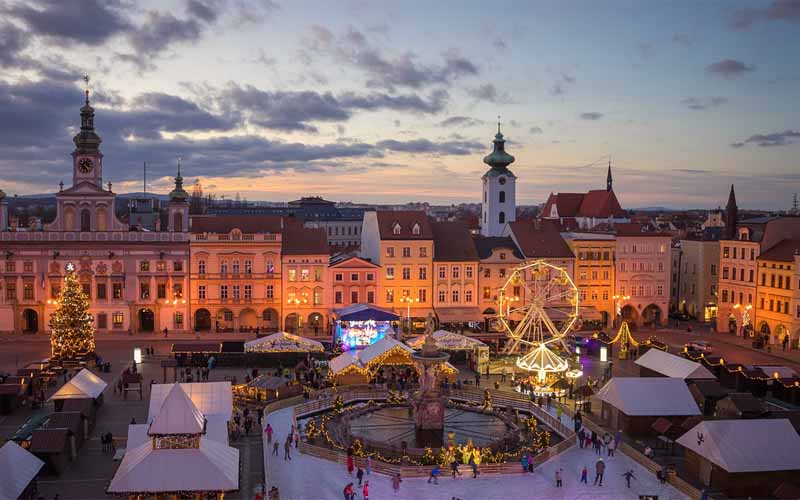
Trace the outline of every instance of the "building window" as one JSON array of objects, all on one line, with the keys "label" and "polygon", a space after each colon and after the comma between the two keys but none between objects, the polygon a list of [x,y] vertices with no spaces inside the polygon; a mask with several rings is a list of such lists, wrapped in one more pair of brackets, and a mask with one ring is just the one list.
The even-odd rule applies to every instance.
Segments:
[{"label": "building window", "polygon": [[227,260],[222,260],[220,264],[220,274],[225,275],[227,275],[228,271],[228,264]]},{"label": "building window", "polygon": [[117,300],[121,300],[122,299],[123,291],[122,283],[113,283],[112,286],[113,295],[113,299]]},{"label": "building window", "polygon": [[253,273],[252,272],[252,260],[245,260],[244,263],[244,273],[248,275]]},{"label": "building window", "polygon": [[198,273],[201,274],[205,274],[206,272],[206,261],[204,260],[199,260],[198,263]]},{"label": "building window", "polygon": [[609,298],[609,294],[608,290],[603,290],[602,295],[602,300],[608,300]]},{"label": "building window", "polygon": [[342,291],[335,291],[334,298],[335,305],[336,304],[342,304],[343,302],[343,295]]},{"label": "building window", "polygon": [[107,314],[105,313],[99,313],[97,316],[97,328],[100,329],[107,329],[108,327],[108,321]]},{"label": "building window", "polygon": [[394,274],[394,267],[390,266],[389,265],[386,269],[386,278],[391,280],[394,279],[395,275]]},{"label": "building window", "polygon": [[232,288],[232,295],[234,300],[239,300],[240,298],[240,286],[238,285],[233,285]]},{"label": "building window", "polygon": [[386,292],[386,302],[389,303],[393,303],[394,301],[394,290],[392,289],[387,289]]},{"label": "building window", "polygon": [[500,270],[499,268],[499,278],[505,278],[506,276],[506,270],[505,268],[501,268]]},{"label": "building window", "polygon": [[452,302],[454,303],[458,303],[459,301],[459,291],[457,290],[452,290]]},{"label": "building window", "polygon": [[232,271],[234,275],[238,275],[240,272],[240,264],[239,260],[233,260],[232,265]]},{"label": "building window", "polygon": [[372,274],[371,272],[366,274],[366,281],[370,281],[370,282],[375,280],[375,276],[373,272]]},{"label": "building window", "polygon": [[124,315],[120,312],[116,312],[112,314],[112,327],[116,329],[118,328],[122,328],[124,320]]},{"label": "building window", "polygon": [[460,268],[457,266],[452,266],[451,271],[451,275],[453,279],[459,279],[460,277]]},{"label": "building window", "polygon": [[610,274],[608,270],[604,270],[602,275],[604,280],[608,280],[610,276]]},{"label": "building window", "polygon": [[314,269],[314,281],[317,282],[321,282],[323,277],[323,269],[318,267]]},{"label": "building window", "polygon": [[729,270],[727,267],[723,267],[722,272],[722,278],[724,279],[728,279],[729,277]]},{"label": "building window", "polygon": [[425,247],[420,247],[419,250],[419,257],[425,258],[426,256],[427,258],[427,248]]},{"label": "building window", "polygon": [[446,277],[446,267],[444,266],[439,266],[438,269],[438,275],[439,279],[445,279]]},{"label": "building window", "polygon": [[274,297],[274,285],[270,285],[272,284],[266,286],[266,298],[271,299],[275,298]]},{"label": "building window", "polygon": [[723,258],[729,258],[730,256],[730,248],[726,246],[724,247],[723,248]]},{"label": "building window", "polygon": [[487,286],[483,287],[483,298],[484,300],[488,300],[491,299],[491,287]]},{"label": "building window", "polygon": [[438,302],[443,303],[446,301],[446,292],[444,289],[440,289],[438,292]]},{"label": "building window", "polygon": [[91,284],[89,283],[83,283],[81,286],[84,294],[85,294],[88,299],[91,299],[92,295],[91,290]]},{"label": "building window", "polygon": [[166,270],[166,262],[164,261],[157,261],[156,264],[156,271],[159,272],[165,272]]},{"label": "building window", "polygon": [[[657,296],[662,296],[663,294],[663,285],[659,285],[661,284],[657,285]],[[693,283],[693,292],[692,292],[694,295],[694,287],[695,285]]]},{"label": "building window", "polygon": [[420,231],[420,227],[418,223],[415,223],[413,227],[412,228],[412,234],[415,235],[420,235],[421,229]]},{"label": "building window", "polygon": [[150,287],[149,283],[141,283],[140,286],[140,298],[146,300],[150,298]]},{"label": "building window", "polygon": [[405,257],[411,257],[411,248],[409,247],[403,247],[402,250],[402,256]]},{"label": "building window", "polygon": [[427,278],[427,267],[421,266],[418,271],[418,275],[420,280],[426,280]]},{"label": "building window", "polygon": [[500,191],[499,194],[499,203],[505,203],[505,191]]},{"label": "building window", "polygon": [[386,256],[392,258],[394,257],[394,247],[388,246],[390,247],[386,247]]},{"label": "building window", "polygon": [[53,299],[58,299],[60,296],[60,292],[61,290],[59,285],[51,285],[50,290],[50,298]]},{"label": "building window", "polygon": [[418,292],[418,301],[421,303],[426,303],[427,300],[427,296],[426,289],[419,289]]},{"label": "building window", "polygon": [[177,261],[173,261],[173,270],[177,272],[182,272],[183,270],[183,261],[179,260],[175,260]]},{"label": "building window", "polygon": [[16,288],[16,283],[12,282],[6,282],[6,300],[12,301],[17,299]]},{"label": "building window", "polygon": [[375,292],[373,291],[368,291],[367,294],[367,303],[369,303],[371,304],[375,302]]},{"label": "building window", "polygon": [[342,282],[343,280],[343,273],[335,273],[334,278],[335,281],[338,282]]},{"label": "building window", "polygon": [[395,223],[393,227],[393,234],[396,235],[400,235],[401,231],[401,226],[397,223]]},{"label": "building window", "polygon": [[97,299],[101,299],[105,300],[107,297],[107,287],[105,283],[99,283],[101,284],[97,284]]},{"label": "building window", "polygon": [[484,268],[484,270],[483,274],[484,278],[490,278],[491,276],[491,269],[489,268]]},{"label": "building window", "polygon": [[16,263],[13,261],[6,261],[5,268],[6,272],[10,273],[15,272],[16,267]]},{"label": "building window", "polygon": [[157,298],[160,299],[165,299],[166,297],[166,284],[160,283],[158,284],[157,285]]},{"label": "building window", "polygon": [[149,272],[150,270],[150,262],[148,261],[140,261],[140,272]]},{"label": "building window", "polygon": [[23,264],[23,272],[28,273],[32,273],[33,271],[33,262],[29,261],[25,261]]},{"label": "building window", "polygon": [[471,266],[466,266],[465,270],[465,274],[466,278],[470,279],[473,278],[473,267]]},{"label": "building window", "polygon": [[504,224],[505,222],[505,212],[503,212],[501,211],[498,216],[498,221],[500,224]]},{"label": "building window", "polygon": [[471,303],[473,299],[472,296],[472,290],[467,290],[466,289],[464,299],[465,297],[465,302],[470,303]]},{"label": "building window", "polygon": [[175,327],[178,328],[182,328],[183,326],[184,320],[184,316],[182,312],[176,312],[175,315]]},{"label": "building window", "polygon": [[405,280],[410,280],[411,269],[408,267],[403,267],[402,270],[402,279]]},{"label": "building window", "polygon": [[244,296],[245,300],[251,300],[252,298],[252,285],[248,284],[244,285]]},{"label": "building window", "polygon": [[351,273],[351,278],[350,276],[351,281],[355,282],[359,281],[359,274],[357,273]]},{"label": "building window", "polygon": [[220,293],[220,299],[225,300],[229,299],[228,298],[228,286],[226,285],[220,285],[219,291]]},{"label": "building window", "polygon": [[206,299],[206,286],[204,285],[199,285],[198,288],[198,298],[203,300]]},{"label": "building window", "polygon": [[272,260],[268,260],[266,263],[266,273],[269,274],[274,274],[275,268],[274,263]]},{"label": "building window", "polygon": [[359,296],[358,291],[351,291],[351,303],[353,304],[357,304],[359,301]]},{"label": "building window", "polygon": [[23,284],[23,300],[31,301],[34,300],[34,287],[33,283],[27,283],[27,282]]}]

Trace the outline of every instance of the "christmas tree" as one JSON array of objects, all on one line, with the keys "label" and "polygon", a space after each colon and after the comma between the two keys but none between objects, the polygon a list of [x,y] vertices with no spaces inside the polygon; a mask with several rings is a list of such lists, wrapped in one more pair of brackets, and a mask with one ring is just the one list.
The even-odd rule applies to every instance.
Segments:
[{"label": "christmas tree", "polygon": [[51,353],[54,358],[73,358],[80,353],[93,352],[95,348],[95,340],[93,320],[88,311],[89,307],[89,300],[76,278],[74,266],[70,262],[67,266],[66,273],[57,308],[50,318],[51,336]]}]

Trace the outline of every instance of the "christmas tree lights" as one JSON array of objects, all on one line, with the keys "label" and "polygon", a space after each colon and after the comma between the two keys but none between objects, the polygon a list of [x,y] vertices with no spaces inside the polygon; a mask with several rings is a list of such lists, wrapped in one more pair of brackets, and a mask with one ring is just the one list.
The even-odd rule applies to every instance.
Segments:
[{"label": "christmas tree lights", "polygon": [[70,263],[66,268],[66,274],[59,298],[57,309],[50,317],[51,337],[51,353],[53,358],[66,359],[74,358],[81,354],[95,351],[95,334],[92,315],[88,313],[89,301],[77,280],[74,265]]}]

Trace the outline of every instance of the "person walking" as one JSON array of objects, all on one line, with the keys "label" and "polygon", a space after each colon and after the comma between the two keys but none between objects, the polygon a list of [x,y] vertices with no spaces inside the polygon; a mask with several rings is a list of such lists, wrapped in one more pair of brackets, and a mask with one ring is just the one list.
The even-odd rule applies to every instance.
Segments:
[{"label": "person walking", "polygon": [[633,470],[629,470],[625,473],[621,475],[626,479],[627,487],[628,488],[632,487],[631,486],[631,479],[636,479],[634,475]]},{"label": "person walking", "polygon": [[366,481],[363,486],[362,491],[363,499],[365,500],[369,500],[369,481]]},{"label": "person walking", "polygon": [[272,442],[273,430],[273,429],[270,423],[268,423],[265,429],[266,434],[267,432],[267,437],[268,443]]},{"label": "person walking", "polygon": [[562,478],[562,470],[564,469],[557,469],[555,472],[555,477],[556,487],[560,489],[563,485]]},{"label": "person walking", "polygon": [[454,459],[451,463],[450,465],[451,469],[451,473],[454,480],[456,477],[461,475],[461,473],[458,468],[458,461]]},{"label": "person walking", "polygon": [[351,482],[344,487],[343,492],[344,500],[353,500],[355,494],[354,492],[353,483]]},{"label": "person walking", "polygon": [[578,443],[580,448],[584,448],[585,441],[586,437],[586,434],[583,428],[581,427],[578,432],[577,437],[578,435]]},{"label": "person walking", "polygon": [[356,477],[358,481],[358,486],[361,488],[364,475],[364,472],[362,468],[360,466],[357,470],[356,475]]},{"label": "person walking", "polygon": [[606,448],[607,448],[607,456],[610,457],[614,457],[615,455],[615,451],[616,447],[614,441],[610,441],[612,442],[609,442]]},{"label": "person walking", "polygon": [[529,460],[527,452],[524,452],[521,461],[523,472],[527,472],[528,468],[528,464]]},{"label": "person walking", "polygon": [[595,467],[596,471],[596,475],[594,483],[596,485],[602,486],[602,483],[605,470],[605,464],[602,458],[597,460]]},{"label": "person walking", "polygon": [[477,477],[479,473],[477,464],[474,459],[475,458],[471,456],[469,460],[469,465],[471,466],[474,480],[476,477],[477,479]]},{"label": "person walking", "polygon": [[433,482],[433,484],[438,484],[438,478],[441,473],[440,469],[438,464],[436,464],[431,471],[427,482],[429,483]]},{"label": "person walking", "polygon": [[291,436],[288,436],[286,442],[285,440],[284,449],[285,453],[284,454],[284,458],[285,462],[287,460],[291,461]]},{"label": "person walking", "polygon": [[392,478],[392,487],[395,494],[397,494],[400,488],[400,483],[402,482],[401,475],[398,471]]},{"label": "person walking", "polygon": [[277,440],[274,442],[273,449],[273,454],[274,456],[278,456],[278,454],[279,444]]},{"label": "person walking", "polygon": [[558,420],[560,423],[563,411],[561,406],[558,406],[556,411]]},{"label": "person walking", "polygon": [[294,436],[294,442],[295,448],[299,448],[299,444],[300,438],[299,430],[296,430]]},{"label": "person walking", "polygon": [[622,438],[622,432],[621,430],[617,430],[615,434],[614,440],[615,442],[615,449],[618,449]]},{"label": "person walking", "polygon": [[584,484],[588,484],[588,467],[584,465],[583,470],[582,468],[580,482]]},{"label": "person walking", "polygon": [[354,462],[353,455],[349,454],[347,456],[346,463],[347,471],[349,475],[352,475],[354,470]]},{"label": "person walking", "polygon": [[366,473],[368,476],[371,475],[372,461],[371,455],[367,455],[366,460]]}]

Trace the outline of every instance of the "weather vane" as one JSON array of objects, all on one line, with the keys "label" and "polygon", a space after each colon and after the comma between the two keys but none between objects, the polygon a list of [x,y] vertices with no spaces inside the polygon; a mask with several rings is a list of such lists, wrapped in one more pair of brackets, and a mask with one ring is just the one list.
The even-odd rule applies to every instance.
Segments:
[{"label": "weather vane", "polygon": [[85,74],[83,78],[83,79],[85,83],[85,90],[86,102],[88,105],[89,101],[89,86],[90,78],[88,74]]}]

